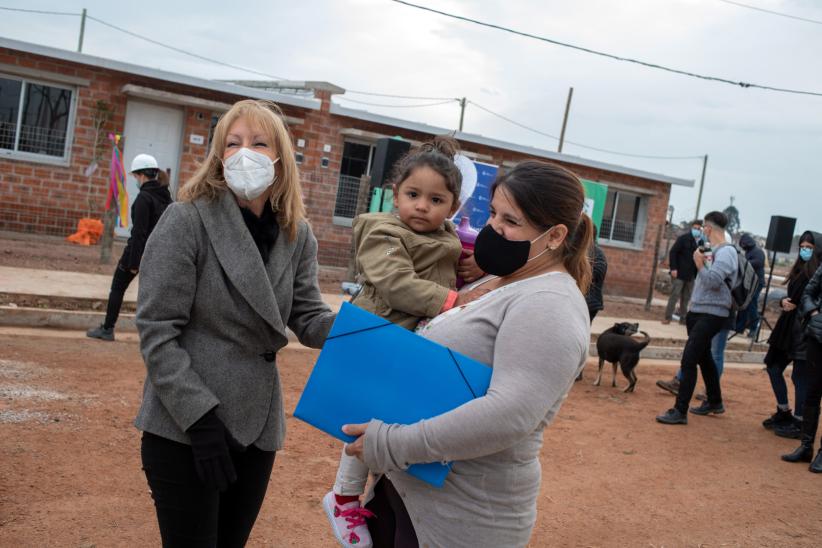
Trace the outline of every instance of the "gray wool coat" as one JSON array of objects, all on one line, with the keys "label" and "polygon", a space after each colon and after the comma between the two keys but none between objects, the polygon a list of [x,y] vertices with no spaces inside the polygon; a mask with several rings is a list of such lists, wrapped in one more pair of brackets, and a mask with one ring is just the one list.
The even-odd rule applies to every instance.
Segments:
[{"label": "gray wool coat", "polygon": [[283,447],[285,422],[280,381],[275,358],[276,352],[287,344],[286,326],[293,330],[304,345],[320,348],[336,316],[322,300],[317,281],[317,243],[307,223],[301,221],[294,241],[284,232],[279,235],[266,266],[244,222],[234,196],[227,190],[212,202],[204,199],[170,205],[149,238],[142,260],[136,321],[140,337],[140,347],[147,370],[142,403],[135,421],[136,428],[180,443],[191,443],[185,431],[215,405],[217,414],[238,442],[272,452]]}]

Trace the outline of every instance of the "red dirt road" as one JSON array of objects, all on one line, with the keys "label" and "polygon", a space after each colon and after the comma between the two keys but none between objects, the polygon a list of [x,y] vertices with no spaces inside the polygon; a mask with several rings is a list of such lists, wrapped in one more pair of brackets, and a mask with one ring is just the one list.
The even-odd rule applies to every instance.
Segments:
[{"label": "red dirt road", "polygon": [[[543,482],[532,546],[819,546],[822,535],[822,476],[809,473],[806,466],[781,463],[779,454],[793,448],[797,442],[776,437],[759,426],[774,404],[763,370],[727,369],[723,382],[728,412],[720,417],[692,417],[686,428],[656,425],[652,417],[672,405],[672,398],[653,386],[654,379],[671,376],[673,368],[645,361],[639,364],[637,393],[628,395],[609,386],[591,387],[594,370],[589,364],[584,383],[577,384],[555,423],[546,432],[543,453]],[[0,335],[0,546],[158,546],[160,541],[152,505],[139,460],[139,433],[130,425],[139,403],[144,372],[135,342],[104,343],[82,339]],[[332,483],[339,450],[339,443],[290,417],[286,449],[278,454],[264,506],[248,545],[253,546],[300,547],[334,546],[318,501]],[[317,353],[287,348],[280,359],[287,409],[293,409]]]}]

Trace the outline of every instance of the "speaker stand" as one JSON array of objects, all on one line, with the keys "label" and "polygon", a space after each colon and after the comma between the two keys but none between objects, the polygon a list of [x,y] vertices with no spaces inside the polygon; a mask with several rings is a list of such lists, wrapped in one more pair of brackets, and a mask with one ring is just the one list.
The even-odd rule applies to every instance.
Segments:
[{"label": "speaker stand", "polygon": [[767,306],[767,298],[772,280],[773,272],[776,260],[776,250],[773,250],[773,254],[771,259],[769,271],[763,300],[763,304],[760,313],[760,320],[754,337],[752,337],[749,346],[749,352],[751,351],[754,344],[762,341],[759,340],[761,329],[763,323],[767,324],[768,328],[773,332],[773,327],[765,317],[765,313]]}]

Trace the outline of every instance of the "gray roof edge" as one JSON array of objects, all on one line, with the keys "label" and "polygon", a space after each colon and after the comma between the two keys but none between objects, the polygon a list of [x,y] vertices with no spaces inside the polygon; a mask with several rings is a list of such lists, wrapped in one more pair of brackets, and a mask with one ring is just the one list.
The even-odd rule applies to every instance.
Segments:
[{"label": "gray roof edge", "polygon": [[77,63],[156,79],[249,98],[270,100],[281,104],[314,110],[319,110],[321,106],[321,101],[316,99],[308,99],[231,84],[214,80],[210,80],[114,60],[47,46],[0,37],[0,47]]},{"label": "gray roof edge", "polygon": [[[457,131],[453,136],[458,140],[512,151],[557,161],[620,173],[667,184],[689,187],[694,187],[695,180],[679,178],[580,157],[499,140],[475,134]],[[332,102],[329,113],[386,125],[391,125],[405,129],[436,135],[455,132],[448,129],[350,108]]]}]

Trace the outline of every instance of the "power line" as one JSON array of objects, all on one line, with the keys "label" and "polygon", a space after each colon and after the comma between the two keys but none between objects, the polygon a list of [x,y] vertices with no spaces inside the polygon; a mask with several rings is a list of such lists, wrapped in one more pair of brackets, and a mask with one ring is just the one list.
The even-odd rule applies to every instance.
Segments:
[{"label": "power line", "polygon": [[396,3],[448,17],[513,34],[584,52],[620,61],[628,62],[660,70],[695,78],[738,86],[744,88],[756,88],[765,90],[822,97],[822,93],[769,86],[732,80],[720,77],[709,76],[672,68],[657,64],[620,56],[528,33],[462,16],[456,15],[431,8],[414,4],[403,0],[390,0]]},{"label": "power line", "polygon": [[128,35],[176,52],[219,65],[242,71],[259,75],[276,80],[286,80],[285,78],[232,64],[210,58],[169,45],[146,37],[117,26],[87,14],[87,18],[108,27]]},{"label": "power line", "polygon": [[38,10],[18,8],[4,7],[0,6],[0,10],[19,12],[51,15],[72,16],[76,16],[80,17],[81,13],[49,11],[43,10]]},{"label": "power line", "polygon": [[381,93],[361,91],[353,90],[346,89],[346,93],[350,93],[354,94],[372,96],[394,98],[406,99],[425,100],[458,100],[460,99],[445,97],[436,97],[416,96],[398,95]]},{"label": "power line", "polygon": [[[660,156],[636,154],[594,147],[571,141],[565,139],[565,143],[574,145],[578,147],[597,151],[622,156],[650,159],[675,160],[685,160],[702,159],[704,156]],[[556,140],[560,139],[555,136],[518,122],[502,115],[472,101],[467,101],[472,105],[490,114],[519,127],[535,133]]]},{"label": "power line", "polygon": [[729,4],[769,14],[801,21],[822,25],[822,20],[818,20],[801,17],[766,9],[753,6],[730,0],[718,0],[718,1]]},{"label": "power line", "polygon": [[384,104],[367,102],[351,99],[341,95],[336,95],[337,98],[354,103],[358,104],[378,107],[397,108],[409,108],[428,107],[454,103],[460,101],[456,99],[449,99],[449,100],[423,104]]}]

